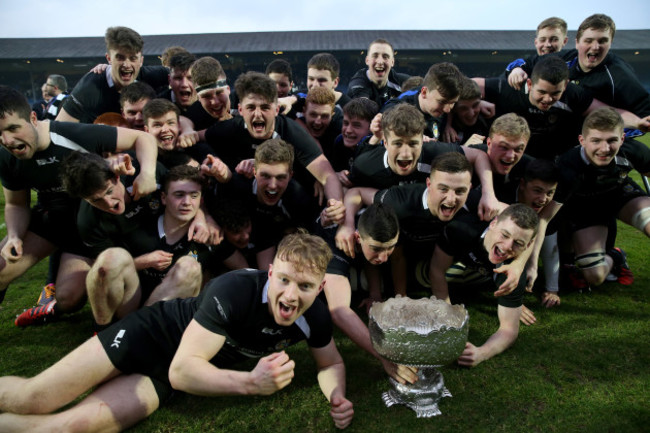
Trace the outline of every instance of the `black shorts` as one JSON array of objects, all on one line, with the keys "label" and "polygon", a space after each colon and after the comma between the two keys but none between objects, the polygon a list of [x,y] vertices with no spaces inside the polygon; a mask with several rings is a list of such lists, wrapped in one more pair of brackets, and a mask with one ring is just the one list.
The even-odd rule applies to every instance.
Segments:
[{"label": "black shorts", "polygon": [[647,196],[646,192],[637,184],[628,177],[621,187],[609,192],[603,194],[586,197],[573,197],[567,202],[565,215],[571,229],[573,231],[599,225],[604,226],[608,226],[612,220],[617,218],[619,212],[630,201],[638,197]]},{"label": "black shorts", "polygon": [[147,300],[158,285],[162,284],[163,278],[147,274],[143,270],[139,270],[138,275],[141,292],[141,298],[140,302],[139,307],[142,307]]},{"label": "black shorts", "polygon": [[45,209],[38,204],[31,209],[30,222],[28,230],[47,240],[57,246],[61,251],[70,253],[85,257],[92,257],[89,249],[84,245],[78,232],[76,222],[77,212],[76,208]]},{"label": "black shorts", "polygon": [[141,374],[150,378],[154,384],[160,403],[164,402],[174,393],[168,377],[169,368],[181,338],[184,329],[172,326],[165,321],[161,303],[155,303],[152,307],[142,309],[129,315],[102,331],[97,335],[112,364],[120,371],[125,374]]}]

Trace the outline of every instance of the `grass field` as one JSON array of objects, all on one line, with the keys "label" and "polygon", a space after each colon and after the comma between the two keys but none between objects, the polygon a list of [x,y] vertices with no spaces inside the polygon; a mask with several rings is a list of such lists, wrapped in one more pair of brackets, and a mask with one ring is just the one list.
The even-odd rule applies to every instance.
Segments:
[{"label": "grass field", "polygon": [[[349,432],[606,432],[650,432],[650,298],[649,239],[628,227],[620,225],[617,244],[627,251],[636,280],[631,287],[608,283],[588,293],[566,292],[562,294],[562,306],[549,310],[542,308],[534,295],[528,293],[525,302],[538,316],[537,324],[522,328],[517,342],[506,352],[472,369],[450,366],[442,368],[446,384],[454,397],[441,401],[442,416],[418,420],[413,412],[403,406],[385,407],[380,396],[388,387],[387,377],[378,363],[337,332],[336,338],[347,367],[348,397],[355,405],[355,418]],[[287,388],[269,397],[225,398],[202,398],[179,394],[148,419],[130,430],[136,432],[326,432],[335,430],[328,413],[328,405],[316,382],[314,365],[302,343],[288,351],[297,364],[295,380]],[[12,323],[16,315],[34,304],[44,280],[47,264],[43,262],[12,284],[0,309],[0,375],[35,375],[92,335],[90,307],[59,321],[44,326],[19,329]],[[480,345],[497,329],[496,304],[489,293],[468,306],[470,317],[469,341]]]}]

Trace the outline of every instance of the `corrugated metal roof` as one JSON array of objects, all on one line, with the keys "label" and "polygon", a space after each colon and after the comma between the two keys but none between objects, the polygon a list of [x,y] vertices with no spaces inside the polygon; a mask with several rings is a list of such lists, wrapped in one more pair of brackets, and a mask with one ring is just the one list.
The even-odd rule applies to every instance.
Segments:
[{"label": "corrugated metal roof", "polygon": [[[352,30],[350,31],[305,31],[283,32],[229,33],[142,36],[145,41],[144,55],[160,55],[167,46],[179,45],[196,54],[213,53],[241,53],[283,51],[336,51],[365,50],[369,42],[380,37],[389,40],[397,50],[531,50],[534,31],[408,31]],[[77,38],[0,38],[0,59],[49,58],[71,58],[101,56],[106,52],[103,37],[81,37]],[[650,30],[618,30],[612,48],[622,50],[650,49]],[[575,32],[569,31],[569,40],[575,39]]]}]

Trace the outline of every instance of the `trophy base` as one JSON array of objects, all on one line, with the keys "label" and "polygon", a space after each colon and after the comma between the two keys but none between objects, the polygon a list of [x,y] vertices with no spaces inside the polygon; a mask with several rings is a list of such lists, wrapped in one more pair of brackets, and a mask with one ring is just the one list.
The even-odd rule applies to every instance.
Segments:
[{"label": "trophy base", "polygon": [[442,374],[434,367],[418,368],[418,381],[414,384],[402,384],[389,377],[392,389],[383,393],[382,398],[386,406],[388,407],[398,404],[404,405],[415,411],[418,418],[422,417],[427,418],[442,414],[438,407],[438,402],[444,397],[451,397],[452,395],[445,386]]}]

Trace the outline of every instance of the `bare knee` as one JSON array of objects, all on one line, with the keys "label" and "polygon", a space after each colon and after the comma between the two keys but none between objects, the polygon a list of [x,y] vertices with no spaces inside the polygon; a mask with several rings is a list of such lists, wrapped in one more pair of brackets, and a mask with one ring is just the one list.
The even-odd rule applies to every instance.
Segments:
[{"label": "bare knee", "polygon": [[604,282],[611,269],[611,263],[608,259],[604,251],[594,251],[589,253],[583,254],[576,257],[576,265],[581,271],[586,281],[591,285],[598,286]]},{"label": "bare knee", "polygon": [[47,395],[47,391],[36,382],[35,378],[23,378],[10,376],[2,378],[0,386],[3,390],[0,396],[0,401],[2,401],[2,410],[8,412],[22,415],[35,414],[47,414],[59,408],[54,407]]},{"label": "bare knee", "polygon": [[587,282],[591,285],[596,286],[603,284],[609,272],[605,266],[599,266],[601,267],[583,270],[583,276]]},{"label": "bare knee", "polygon": [[107,275],[113,273],[119,273],[125,267],[133,263],[133,258],[126,249],[114,247],[116,248],[109,248],[100,253],[92,267],[93,270],[101,275]]},{"label": "bare knee", "polygon": [[202,276],[202,272],[201,265],[193,258],[189,256],[184,256],[177,260],[167,276],[179,289],[179,297],[196,296],[201,286]]},{"label": "bare knee", "polygon": [[98,257],[88,273],[86,280],[86,285],[88,289],[89,296],[93,297],[98,296],[106,296],[107,285],[119,278],[123,278],[127,267],[132,266],[135,270],[132,256],[125,250],[121,248],[109,248],[101,253]]}]

